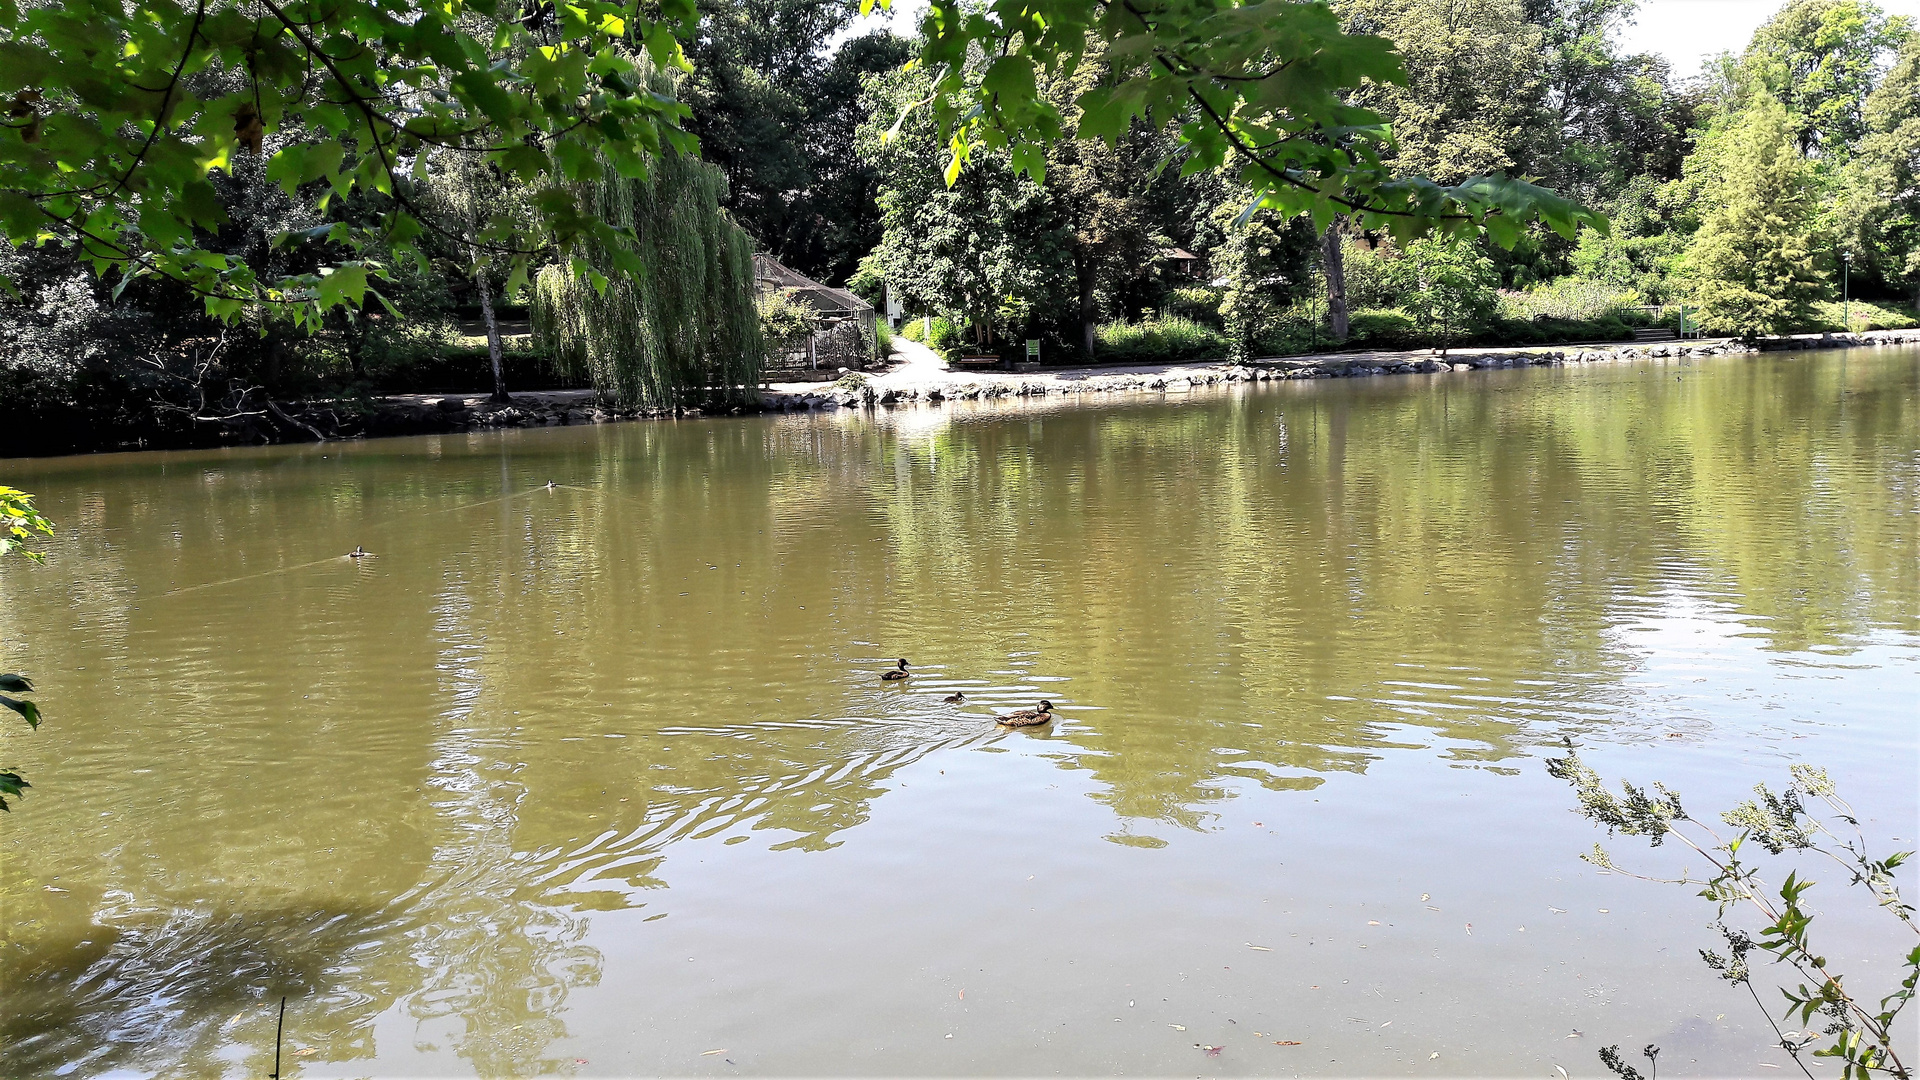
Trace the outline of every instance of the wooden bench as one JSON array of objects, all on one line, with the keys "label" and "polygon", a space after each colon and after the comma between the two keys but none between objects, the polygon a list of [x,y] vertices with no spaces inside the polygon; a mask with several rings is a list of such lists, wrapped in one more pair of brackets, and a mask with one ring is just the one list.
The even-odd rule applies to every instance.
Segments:
[{"label": "wooden bench", "polygon": [[956,366],[967,368],[996,368],[1001,367],[1003,363],[1002,358],[996,355],[970,355],[957,357],[953,362]]}]

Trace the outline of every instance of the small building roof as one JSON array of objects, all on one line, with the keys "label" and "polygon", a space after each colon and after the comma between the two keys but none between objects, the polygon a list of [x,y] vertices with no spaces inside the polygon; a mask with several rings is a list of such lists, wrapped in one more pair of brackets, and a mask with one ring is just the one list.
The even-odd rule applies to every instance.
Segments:
[{"label": "small building roof", "polygon": [[757,289],[764,291],[786,291],[824,314],[848,316],[873,313],[873,306],[846,289],[831,287],[800,274],[768,255],[756,254],[753,261]]},{"label": "small building roof", "polygon": [[1174,247],[1164,250],[1162,254],[1164,258],[1174,261],[1197,261],[1199,257],[1182,248]]}]

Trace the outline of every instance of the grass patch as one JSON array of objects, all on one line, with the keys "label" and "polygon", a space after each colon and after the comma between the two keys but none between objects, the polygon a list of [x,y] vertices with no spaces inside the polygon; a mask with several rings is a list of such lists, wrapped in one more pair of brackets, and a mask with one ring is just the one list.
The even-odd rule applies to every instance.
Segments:
[{"label": "grass patch", "polygon": [[1136,323],[1105,323],[1096,329],[1096,363],[1177,363],[1222,357],[1226,352],[1226,342],[1219,332],[1192,319],[1174,315],[1149,319]]},{"label": "grass patch", "polygon": [[1912,306],[1888,301],[1873,302],[1854,299],[1850,306],[1851,327],[1846,326],[1847,306],[1839,301],[1825,301],[1816,303],[1813,324],[1808,327],[1808,332],[1829,332],[1907,329],[1920,327],[1920,322]]}]

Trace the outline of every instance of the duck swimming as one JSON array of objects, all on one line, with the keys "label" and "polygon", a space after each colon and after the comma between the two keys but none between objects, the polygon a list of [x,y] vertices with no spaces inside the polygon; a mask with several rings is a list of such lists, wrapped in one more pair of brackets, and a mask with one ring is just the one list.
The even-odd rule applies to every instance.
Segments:
[{"label": "duck swimming", "polygon": [[965,702],[964,693],[958,691],[950,695],[944,696],[943,701],[948,704],[960,704]]},{"label": "duck swimming", "polygon": [[896,669],[888,670],[880,677],[884,680],[897,680],[909,678],[910,674],[907,670],[909,660],[900,658]]},{"label": "duck swimming", "polygon": [[1033,726],[1049,722],[1052,718],[1050,701],[1042,700],[1036,709],[1018,711],[996,717],[996,724],[1012,727]]},{"label": "duck swimming", "polygon": [[362,558],[367,557],[372,554],[364,551],[363,547],[357,545],[355,549],[346,555],[350,558]]}]

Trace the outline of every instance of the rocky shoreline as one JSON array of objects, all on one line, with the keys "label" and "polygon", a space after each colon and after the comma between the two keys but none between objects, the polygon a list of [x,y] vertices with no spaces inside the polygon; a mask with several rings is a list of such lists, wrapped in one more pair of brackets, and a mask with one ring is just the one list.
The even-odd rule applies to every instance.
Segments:
[{"label": "rocky shoreline", "polygon": [[711,408],[627,408],[600,401],[591,390],[521,392],[512,395],[511,402],[497,403],[486,394],[450,395],[419,394],[378,399],[367,425],[366,436],[448,433],[534,427],[588,425],[636,420],[742,414],[767,410],[764,402]]},{"label": "rocky shoreline", "polygon": [[518,392],[509,403],[492,402],[486,394],[389,396],[343,415],[327,403],[310,403],[289,416],[287,437],[362,438],[609,423],[633,420],[869,407],[912,402],[931,403],[1090,394],[1181,392],[1197,387],[1260,382],[1466,371],[1482,369],[1650,361],[1771,351],[1920,344],[1920,329],[1764,339],[1755,343],[1721,340],[1545,348],[1455,350],[1445,357],[1429,352],[1342,354],[1263,359],[1244,364],[1211,362],[1126,369],[1056,369],[1014,374],[947,370],[942,367],[910,364],[886,373],[827,383],[774,384],[760,389],[756,401],[705,408],[631,409],[597,400],[592,390]]},{"label": "rocky shoreline", "polygon": [[1403,353],[1261,359],[1244,364],[1206,363],[1129,372],[1087,372],[1059,371],[1013,376],[947,372],[920,373],[909,380],[885,376],[826,385],[798,384],[761,391],[762,408],[780,411],[859,407],[899,403],[1162,391],[1238,383],[1449,372],[1501,368],[1651,361],[1777,351],[1920,344],[1919,329],[1772,338],[1749,343],[1723,339],[1609,346],[1455,350],[1449,355]]}]

